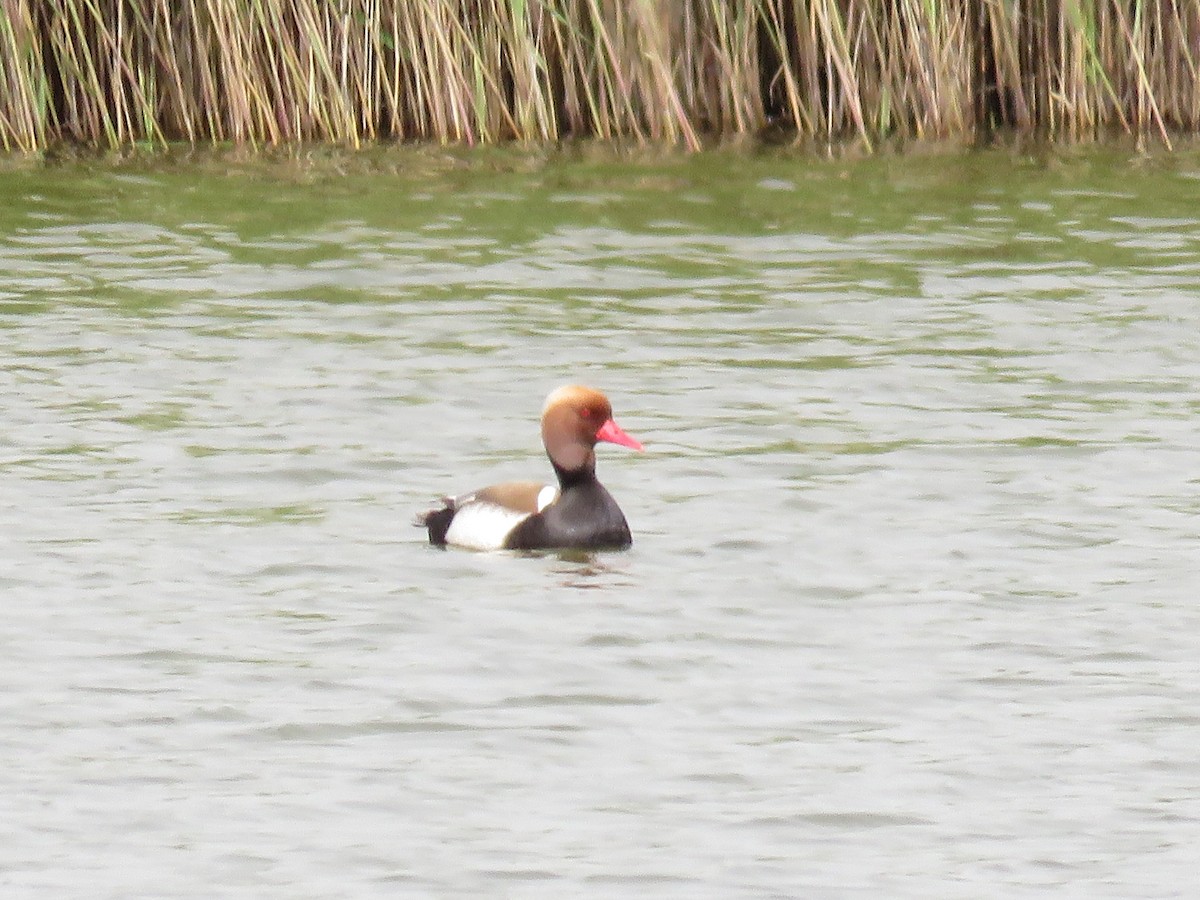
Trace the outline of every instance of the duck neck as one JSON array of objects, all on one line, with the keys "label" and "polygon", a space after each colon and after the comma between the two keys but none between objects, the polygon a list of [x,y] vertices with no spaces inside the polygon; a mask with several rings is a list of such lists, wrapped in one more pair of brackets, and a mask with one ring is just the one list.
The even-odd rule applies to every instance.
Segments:
[{"label": "duck neck", "polygon": [[559,483],[561,490],[565,491],[571,487],[596,481],[594,457],[585,466],[575,469],[567,469],[552,460],[551,461]]}]

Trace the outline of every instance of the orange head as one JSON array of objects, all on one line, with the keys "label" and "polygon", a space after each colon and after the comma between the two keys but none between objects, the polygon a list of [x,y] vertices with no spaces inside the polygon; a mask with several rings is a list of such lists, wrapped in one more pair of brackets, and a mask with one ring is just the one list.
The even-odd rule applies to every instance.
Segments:
[{"label": "orange head", "polygon": [[594,467],[594,445],[601,441],[614,443],[640,451],[644,448],[638,441],[624,432],[613,419],[611,404],[604,394],[594,389],[577,385],[569,385],[557,389],[548,396],[542,414],[542,438],[550,459],[563,470],[574,471]]}]

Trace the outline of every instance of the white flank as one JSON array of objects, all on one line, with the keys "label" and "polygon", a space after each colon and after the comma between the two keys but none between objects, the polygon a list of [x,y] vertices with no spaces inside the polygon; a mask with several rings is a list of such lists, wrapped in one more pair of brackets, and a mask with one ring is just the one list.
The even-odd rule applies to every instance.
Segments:
[{"label": "white flank", "polygon": [[558,488],[552,485],[545,485],[539,492],[537,498],[537,511],[542,512],[545,508],[558,499],[559,493]]},{"label": "white flank", "polygon": [[446,540],[448,544],[475,550],[491,550],[502,549],[506,537],[515,526],[526,518],[528,514],[490,503],[476,501],[466,503],[457,510],[446,533]]}]

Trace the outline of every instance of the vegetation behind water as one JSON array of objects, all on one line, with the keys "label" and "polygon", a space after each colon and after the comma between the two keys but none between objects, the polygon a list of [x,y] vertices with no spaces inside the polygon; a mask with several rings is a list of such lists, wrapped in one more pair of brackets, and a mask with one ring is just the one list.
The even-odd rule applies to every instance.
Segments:
[{"label": "vegetation behind water", "polygon": [[1172,131],[1195,131],[1200,120],[1200,0],[713,0],[4,0],[0,5],[0,145],[31,151],[63,140],[101,146],[180,140],[272,144],[321,139],[352,144],[378,139],[473,143],[591,137],[700,146],[705,137],[768,133],[820,139],[978,138],[1000,129],[1077,141],[1114,129],[1168,141]]}]

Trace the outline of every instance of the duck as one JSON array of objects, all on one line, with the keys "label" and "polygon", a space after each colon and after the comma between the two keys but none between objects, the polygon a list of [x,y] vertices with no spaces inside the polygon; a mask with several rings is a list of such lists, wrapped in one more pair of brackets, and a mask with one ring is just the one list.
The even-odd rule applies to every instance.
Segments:
[{"label": "duck", "polygon": [[600,390],[580,385],[567,385],[552,391],[546,399],[541,416],[541,439],[557,478],[557,485],[526,481],[496,484],[456,497],[443,497],[441,505],[419,514],[413,523],[427,529],[429,542],[436,546],[453,546],[476,550],[586,550],[627,549],[633,540],[623,511],[596,477],[596,443],[608,442],[642,452],[644,446],[615,423],[610,401]]}]

